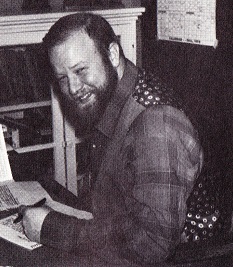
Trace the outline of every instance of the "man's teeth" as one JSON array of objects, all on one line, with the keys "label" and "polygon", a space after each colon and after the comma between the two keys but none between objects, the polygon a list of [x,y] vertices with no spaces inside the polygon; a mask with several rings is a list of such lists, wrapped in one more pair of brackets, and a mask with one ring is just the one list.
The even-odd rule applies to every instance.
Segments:
[{"label": "man's teeth", "polygon": [[91,96],[91,93],[89,91],[88,93],[80,97],[81,100],[84,100]]}]

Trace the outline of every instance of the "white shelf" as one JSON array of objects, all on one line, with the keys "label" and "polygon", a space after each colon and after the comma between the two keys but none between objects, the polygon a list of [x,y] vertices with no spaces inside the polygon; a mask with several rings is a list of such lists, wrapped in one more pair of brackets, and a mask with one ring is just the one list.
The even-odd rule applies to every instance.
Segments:
[{"label": "white shelf", "polygon": [[[66,15],[71,14],[77,13],[78,11],[73,12],[61,12],[37,14],[24,15],[0,16],[0,46],[7,46],[29,44],[41,43],[43,38],[51,26],[60,18]],[[121,36],[121,41],[123,49],[126,55],[132,62],[136,63],[136,22],[139,16],[141,16],[145,9],[144,7],[139,7],[135,8],[128,8],[112,9],[100,10],[88,11],[102,16],[110,23],[114,30],[116,34]]]},{"label": "white shelf", "polygon": [[[13,149],[19,153],[23,153],[46,149],[53,148],[54,166],[54,178],[62,185],[76,195],[77,195],[77,189],[76,150],[76,146],[81,140],[76,138],[74,129],[64,117],[60,106],[58,98],[52,89],[51,101],[46,101],[1,107],[0,108],[0,113],[23,110],[30,108],[38,108],[51,105],[52,115],[53,142],[48,144],[36,145]],[[66,15],[76,13],[78,12],[63,12],[59,13],[54,13],[11,16],[0,16],[0,46],[7,47],[5,46],[23,45],[41,43],[43,38],[51,26],[60,18]],[[127,8],[89,11],[102,16],[108,21],[113,28],[115,32],[120,38],[122,47],[127,58],[136,64],[136,22],[138,18],[146,9],[142,7],[137,8]]]},{"label": "white shelf", "polygon": [[23,110],[27,109],[43,107],[47,106],[51,106],[51,100],[47,100],[49,101],[44,101],[29,103],[20,104],[7,106],[0,107],[0,113],[4,113],[7,112]]},{"label": "white shelf", "polygon": [[17,148],[14,148],[8,144],[6,145],[7,149],[7,151],[13,151],[13,150],[20,154],[22,153],[26,153],[30,152],[43,150],[47,149],[54,148],[55,144],[53,143],[47,143],[45,144],[41,144],[30,146],[21,147]]},{"label": "white shelf", "polygon": [[[7,152],[8,151],[14,151],[20,154],[22,153],[26,153],[30,152],[43,150],[48,149],[54,148],[56,143],[52,142],[51,143],[41,144],[29,146],[21,147],[17,148],[13,148],[11,145],[6,143]],[[77,138],[76,136],[75,144],[79,144],[83,142],[83,139],[81,138]],[[63,147],[66,147],[68,144],[63,143]]]}]

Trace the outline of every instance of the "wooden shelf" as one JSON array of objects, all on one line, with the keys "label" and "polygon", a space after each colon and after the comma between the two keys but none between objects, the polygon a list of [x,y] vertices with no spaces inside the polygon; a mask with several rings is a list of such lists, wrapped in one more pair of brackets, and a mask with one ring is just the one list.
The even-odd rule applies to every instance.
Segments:
[{"label": "wooden shelf", "polygon": [[8,144],[7,145],[7,151],[14,151],[20,154],[22,153],[26,153],[36,151],[43,150],[47,149],[54,148],[55,144],[53,143],[48,143],[46,144],[41,144],[30,146],[21,147],[17,148],[14,148]]},{"label": "wooden shelf", "polygon": [[25,110],[26,109],[37,108],[42,107],[51,106],[51,100],[47,100],[49,101],[44,101],[29,103],[20,104],[7,106],[0,107],[0,113],[3,113],[13,111]]}]

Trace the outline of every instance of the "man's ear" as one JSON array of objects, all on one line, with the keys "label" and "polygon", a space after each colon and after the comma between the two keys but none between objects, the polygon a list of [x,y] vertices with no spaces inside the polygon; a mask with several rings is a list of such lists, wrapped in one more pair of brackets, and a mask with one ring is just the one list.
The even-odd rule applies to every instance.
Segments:
[{"label": "man's ear", "polygon": [[109,58],[113,66],[113,67],[117,68],[119,66],[120,62],[119,47],[117,43],[113,42],[109,45]]}]

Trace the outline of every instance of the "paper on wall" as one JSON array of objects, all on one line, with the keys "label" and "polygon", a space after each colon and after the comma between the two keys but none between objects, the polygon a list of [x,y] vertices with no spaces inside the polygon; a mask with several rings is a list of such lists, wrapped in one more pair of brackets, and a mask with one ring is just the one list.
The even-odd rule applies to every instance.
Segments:
[{"label": "paper on wall", "polygon": [[216,31],[216,0],[171,0],[158,0],[157,5],[157,31],[158,39],[189,43],[203,45],[207,45],[215,47],[217,46]]}]

